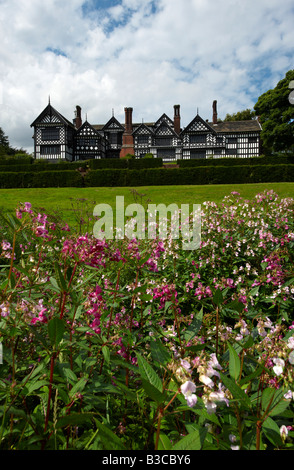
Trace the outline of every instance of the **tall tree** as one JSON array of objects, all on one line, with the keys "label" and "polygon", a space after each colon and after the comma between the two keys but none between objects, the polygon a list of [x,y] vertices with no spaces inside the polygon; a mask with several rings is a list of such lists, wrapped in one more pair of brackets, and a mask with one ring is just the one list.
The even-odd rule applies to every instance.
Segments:
[{"label": "tall tree", "polygon": [[262,128],[261,138],[264,150],[269,153],[290,150],[294,150],[294,106],[290,104],[288,97],[290,92],[289,85],[290,81],[294,79],[294,70],[289,70],[286,74],[284,79],[280,80],[274,89],[269,90],[260,96],[254,107],[256,114],[259,118]]},{"label": "tall tree", "polygon": [[250,120],[255,119],[256,116],[255,111],[248,108],[248,109],[232,114],[227,114],[224,120],[225,121],[237,121]]},{"label": "tall tree", "polygon": [[11,156],[9,157],[16,155],[16,154],[29,155],[26,150],[22,149],[13,148],[10,146],[9,139],[5,134],[2,128],[0,126],[0,156]]},{"label": "tall tree", "polygon": [[4,154],[8,152],[6,151],[10,148],[9,143],[8,137],[4,134],[4,132],[0,126],[0,154]]}]

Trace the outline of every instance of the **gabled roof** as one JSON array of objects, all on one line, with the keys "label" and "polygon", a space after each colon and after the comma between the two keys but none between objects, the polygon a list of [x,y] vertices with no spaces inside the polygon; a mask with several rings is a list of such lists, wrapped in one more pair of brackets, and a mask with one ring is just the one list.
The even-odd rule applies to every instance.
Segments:
[{"label": "gabled roof", "polygon": [[154,134],[153,133],[153,131],[151,127],[143,123],[142,122],[139,126],[134,129],[133,134],[134,135],[138,133],[139,134],[143,132],[141,131],[146,131],[142,133]]},{"label": "gabled roof", "polygon": [[216,133],[216,131],[212,126],[211,124],[205,121],[197,114],[193,120],[181,131],[181,135],[182,135],[188,132],[210,132],[214,134]]},{"label": "gabled roof", "polygon": [[119,122],[113,115],[110,120],[103,126],[101,130],[105,131],[106,130],[112,128],[117,128],[123,131],[125,130],[124,126],[120,123]]},{"label": "gabled roof", "polygon": [[164,121],[170,125],[171,126],[175,125],[174,124],[173,120],[171,119],[164,113],[159,119],[155,122],[154,127],[156,127],[160,126],[163,121]]},{"label": "gabled roof", "polygon": [[93,132],[101,137],[101,135],[97,129],[86,120],[77,130],[77,134],[83,133],[82,132],[86,129],[84,128],[88,128],[92,130]]},{"label": "gabled roof", "polygon": [[[160,131],[161,130],[164,128],[167,128],[169,132],[169,134],[175,136],[176,138],[180,138],[179,137],[178,135],[170,125],[168,122],[164,121],[162,122],[161,122],[159,126],[157,126],[154,130],[154,134],[156,135],[160,135]],[[168,134],[161,134],[162,135],[168,135]]]},{"label": "gabled roof", "polygon": [[260,124],[258,120],[245,120],[243,121],[228,121],[218,122],[217,124],[209,123],[209,125],[213,128],[215,132],[219,133],[223,133],[246,132],[260,132],[262,129]]},{"label": "gabled roof", "polygon": [[[31,125],[31,127],[35,126],[35,125],[43,122],[45,124],[49,122],[57,123],[59,122],[66,125],[72,127],[74,130],[75,126],[72,123],[63,116],[49,103],[46,107]],[[48,120],[45,118],[48,117]]]}]

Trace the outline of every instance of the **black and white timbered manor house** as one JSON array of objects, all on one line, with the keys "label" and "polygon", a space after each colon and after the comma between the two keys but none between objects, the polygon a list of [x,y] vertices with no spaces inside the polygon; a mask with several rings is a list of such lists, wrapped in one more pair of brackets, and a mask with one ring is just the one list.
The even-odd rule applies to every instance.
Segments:
[{"label": "black and white timbered manor house", "polygon": [[261,127],[258,120],[236,121],[219,121],[217,115],[217,101],[212,102],[212,122],[205,121],[197,114],[191,122],[185,127],[181,128],[180,106],[175,104],[173,120],[164,113],[153,123],[133,123],[132,118],[133,108],[125,107],[125,122],[121,123],[113,116],[104,124],[91,124],[86,120],[82,122],[80,105],[76,107],[74,120],[70,121],[65,118],[53,107],[49,101],[48,105],[31,125],[34,129],[34,151],[36,159],[77,161],[81,160],[124,157],[129,154],[139,158],[151,153],[156,158],[162,158],[164,162],[180,159],[197,159],[231,157],[247,158],[260,155],[260,139]]}]

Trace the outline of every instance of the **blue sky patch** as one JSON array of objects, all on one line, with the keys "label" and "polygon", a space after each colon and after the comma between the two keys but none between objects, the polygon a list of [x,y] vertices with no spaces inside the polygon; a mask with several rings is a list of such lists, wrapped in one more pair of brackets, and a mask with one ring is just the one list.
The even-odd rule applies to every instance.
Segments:
[{"label": "blue sky patch", "polygon": [[57,48],[47,47],[46,50],[46,52],[51,52],[58,56],[68,57],[67,56],[67,54],[63,51],[62,50]]}]

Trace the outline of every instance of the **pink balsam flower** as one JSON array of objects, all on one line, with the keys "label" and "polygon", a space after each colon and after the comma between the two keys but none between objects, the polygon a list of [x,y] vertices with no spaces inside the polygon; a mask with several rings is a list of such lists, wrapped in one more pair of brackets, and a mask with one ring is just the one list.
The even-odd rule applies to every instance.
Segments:
[{"label": "pink balsam flower", "polygon": [[196,385],[191,381],[186,381],[185,383],[181,385],[181,391],[187,401],[187,405],[190,407],[193,407],[197,402],[197,397],[194,392],[196,391]]}]

